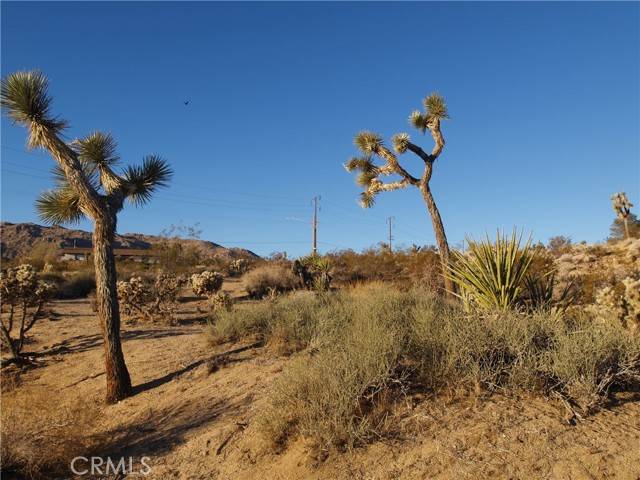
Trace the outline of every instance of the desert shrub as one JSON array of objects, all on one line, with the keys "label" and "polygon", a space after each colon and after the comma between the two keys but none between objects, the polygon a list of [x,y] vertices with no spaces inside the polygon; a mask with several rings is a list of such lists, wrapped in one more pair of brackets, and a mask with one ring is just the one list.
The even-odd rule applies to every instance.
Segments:
[{"label": "desert shrub", "polygon": [[330,289],[332,277],[331,272],[331,263],[327,258],[323,258],[316,255],[311,255],[294,261],[292,267],[293,273],[300,279],[300,283],[307,289],[313,289],[317,291],[326,291]]},{"label": "desert shrub", "polygon": [[196,295],[201,296],[211,297],[219,291],[223,283],[223,275],[216,272],[204,271],[202,272],[191,275],[190,280],[191,287]]},{"label": "desert shrub", "polygon": [[151,282],[139,276],[134,276],[128,281],[119,281],[117,285],[119,302],[123,313],[131,317],[135,317],[150,321],[156,321],[161,319],[172,321],[177,305],[177,299],[179,291],[186,282],[185,277],[169,273],[159,272]]},{"label": "desert shrub", "polygon": [[599,320],[606,322],[613,320],[619,322],[620,324],[634,333],[640,331],[640,279],[635,279],[628,277],[621,282],[621,287],[618,291],[610,286],[605,287],[598,292],[594,304],[587,307]]},{"label": "desert shrub", "polygon": [[64,277],[61,283],[56,283],[53,295],[55,299],[69,299],[86,298],[90,292],[94,291],[96,286],[94,273],[88,272],[84,272],[80,271]]},{"label": "desert shrub", "polygon": [[351,285],[366,282],[384,281],[402,285],[409,285],[416,284],[434,291],[442,291],[443,285],[439,256],[436,250],[432,247],[419,247],[415,245],[408,249],[397,249],[392,252],[385,246],[370,247],[359,253],[351,250],[345,250],[328,253],[325,257],[330,261],[333,283],[337,285]]},{"label": "desert shrub", "polygon": [[[0,319],[0,329],[2,333],[2,345],[9,350],[15,359],[19,358],[28,332],[35,324],[42,312],[43,307],[52,294],[53,289],[52,285],[39,280],[34,268],[30,265],[26,264],[14,268],[10,268],[0,274],[0,291],[2,298],[2,306],[8,310],[8,317]],[[14,330],[14,319],[17,327],[17,334]]]},{"label": "desert shrub", "polygon": [[403,349],[403,331],[392,323],[387,325],[370,317],[359,316],[342,332],[341,341],[320,351],[310,359],[306,358],[297,359],[284,375],[275,383],[267,409],[262,413],[260,424],[263,432],[275,443],[285,442],[287,434],[294,430],[301,435],[312,439],[325,448],[330,447],[347,448],[383,433],[390,403],[386,403],[394,380],[399,359]]},{"label": "desert shrub", "polygon": [[27,396],[4,396],[3,400],[0,451],[3,477],[32,479],[43,478],[68,478],[70,473],[69,466],[72,459],[77,456],[90,456],[94,440],[88,435],[99,416],[97,405],[81,397],[67,403],[51,402],[51,391],[36,391]]},{"label": "desert shrub", "polygon": [[460,295],[468,310],[472,305],[486,310],[497,309],[505,310],[514,306],[519,298],[523,288],[523,282],[534,256],[534,252],[529,239],[524,246],[519,245],[521,240],[514,230],[509,238],[505,235],[498,232],[494,244],[488,237],[484,240],[477,242],[468,238],[469,250],[465,254],[453,250],[453,260],[448,269],[448,275],[455,283],[460,291]]},{"label": "desert shrub", "polygon": [[242,278],[243,285],[245,290],[250,297],[259,299],[263,298],[271,293],[281,293],[295,289],[298,285],[298,280],[288,265],[284,263],[267,263],[252,270],[245,274]]},{"label": "desert shrub", "polygon": [[319,295],[309,293],[283,296],[276,301],[244,306],[221,316],[211,328],[212,338],[219,341],[257,334],[286,354],[307,349],[308,354],[298,356],[275,383],[266,408],[260,415],[261,430],[268,440],[280,445],[291,435],[301,435],[315,441],[323,448],[348,447],[376,436],[385,430],[384,419],[398,395],[395,389],[405,387],[439,389],[451,387],[490,391],[520,388],[561,395],[586,413],[605,399],[611,388],[622,388],[640,381],[640,337],[632,334],[619,322],[597,323],[590,315],[555,311],[467,311],[437,295],[416,289],[402,291],[387,285],[375,284],[346,291]]},{"label": "desert shrub", "polygon": [[312,295],[301,295],[297,294],[279,298],[274,302],[264,302],[256,304],[239,306],[232,310],[224,309],[217,312],[216,318],[209,328],[209,335],[214,344],[234,340],[251,335],[255,335],[267,341],[281,353],[290,353],[306,347],[313,336],[320,317],[331,313],[331,308],[325,308],[325,312],[320,311],[324,308],[324,303],[317,301]]},{"label": "desert shrub", "polygon": [[570,237],[559,235],[561,236],[555,236],[550,238],[548,242],[548,249],[554,256],[558,256],[568,252],[571,249],[572,241]]},{"label": "desert shrub", "polygon": [[210,298],[212,306],[215,312],[221,311],[222,310],[227,311],[231,311],[235,303],[232,297],[226,292],[218,292]]},{"label": "desert shrub", "polygon": [[233,277],[241,276],[243,274],[248,271],[251,265],[247,259],[243,258],[239,258],[231,261],[228,267],[228,274]]},{"label": "desert shrub", "polygon": [[564,311],[572,305],[577,293],[574,285],[571,281],[561,286],[557,284],[555,271],[551,271],[547,273],[535,275],[529,274],[524,278],[524,288],[521,297],[517,300],[520,304],[525,306],[529,311],[541,310]]}]

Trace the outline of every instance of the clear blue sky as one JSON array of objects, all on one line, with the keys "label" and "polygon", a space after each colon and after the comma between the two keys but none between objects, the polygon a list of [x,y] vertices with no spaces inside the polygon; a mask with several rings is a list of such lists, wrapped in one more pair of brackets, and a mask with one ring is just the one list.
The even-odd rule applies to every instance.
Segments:
[{"label": "clear blue sky", "polygon": [[[434,233],[417,189],[381,194],[374,209],[364,211],[355,203],[359,189],[342,165],[354,152],[353,135],[363,128],[380,132],[387,141],[394,132],[407,131],[428,150],[432,140],[410,129],[406,118],[428,92],[438,90],[447,100],[451,117],[442,127],[448,144],[436,165],[432,186],[451,244],[501,228],[521,227],[542,241],[559,234],[593,242],[606,238],[613,216],[609,196],[625,190],[636,205],[640,204],[640,50],[640,3],[259,3],[2,3],[2,76],[19,69],[40,69],[49,76],[55,111],[71,122],[70,138],[98,129],[114,133],[124,162],[136,162],[152,151],[168,158],[175,170],[174,183],[143,209],[128,207],[120,216],[119,231],[156,234],[171,224],[200,224],[204,238],[230,246],[243,246],[264,255],[280,249],[297,256],[309,251],[312,196],[322,195],[319,237],[322,252],[343,246],[359,249],[386,239],[386,216],[395,215],[397,244],[434,244]],[[39,222],[33,206],[38,193],[52,184],[47,175],[52,162],[44,153],[25,153],[25,131],[2,118],[2,220]],[[421,161],[407,153],[401,158],[408,169],[419,173]]]}]

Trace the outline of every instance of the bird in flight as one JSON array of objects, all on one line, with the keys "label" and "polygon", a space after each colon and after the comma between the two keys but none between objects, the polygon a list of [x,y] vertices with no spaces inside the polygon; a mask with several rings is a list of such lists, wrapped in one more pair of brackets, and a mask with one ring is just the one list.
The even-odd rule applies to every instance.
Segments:
[{"label": "bird in flight", "polygon": [[187,100],[183,102],[185,106],[188,106],[190,104],[190,100]]}]

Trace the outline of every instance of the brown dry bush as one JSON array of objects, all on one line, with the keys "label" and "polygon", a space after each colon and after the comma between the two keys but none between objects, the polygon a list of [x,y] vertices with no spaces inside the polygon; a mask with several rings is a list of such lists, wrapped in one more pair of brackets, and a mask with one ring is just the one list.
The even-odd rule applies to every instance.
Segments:
[{"label": "brown dry bush", "polygon": [[56,401],[52,403],[51,392],[44,390],[37,390],[28,395],[13,396],[3,395],[1,440],[0,453],[3,477],[13,475],[19,478],[35,479],[42,478],[68,478],[70,474],[70,461],[77,456],[87,456],[98,447],[96,438],[91,435],[99,417],[100,419],[98,401],[76,398],[64,403]]},{"label": "brown dry bush", "polygon": [[295,276],[289,264],[284,262],[273,262],[261,265],[243,275],[242,280],[244,288],[248,295],[253,298],[260,299],[271,294],[278,294],[292,290],[299,286],[299,281]]},{"label": "brown dry bush", "polygon": [[431,247],[414,247],[407,249],[401,249],[390,252],[387,247],[381,246],[366,249],[360,253],[350,250],[345,250],[328,253],[326,257],[331,263],[334,284],[345,285],[376,281],[385,281],[403,285],[417,284],[434,291],[441,291],[444,285],[441,275],[441,269],[437,252]]}]

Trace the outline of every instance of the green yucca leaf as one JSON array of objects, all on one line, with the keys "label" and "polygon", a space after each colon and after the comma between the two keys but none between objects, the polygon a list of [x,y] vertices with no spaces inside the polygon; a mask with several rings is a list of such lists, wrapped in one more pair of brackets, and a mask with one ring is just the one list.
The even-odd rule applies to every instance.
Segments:
[{"label": "green yucca leaf", "polygon": [[[51,98],[48,93],[48,80],[40,71],[20,71],[9,75],[1,80],[0,104],[6,111],[8,116],[15,122],[30,127],[29,147],[33,148],[41,145],[42,135],[40,129],[44,128],[54,132],[59,132],[67,126],[66,122],[53,116],[51,112]],[[37,125],[36,129],[33,124]]]},{"label": "green yucca leaf", "polygon": [[128,166],[123,175],[129,189],[127,193],[127,198],[135,205],[142,205],[150,200],[153,193],[157,188],[167,186],[170,179],[173,173],[165,160],[155,155],[149,155],[145,157],[141,166]]},{"label": "green yucca leaf", "polygon": [[401,154],[406,152],[410,138],[407,133],[398,133],[392,137],[392,141],[394,149],[397,153]]},{"label": "green yucca leaf", "polygon": [[117,163],[119,158],[116,152],[116,142],[111,134],[96,131],[84,138],[75,141],[72,145],[78,154],[79,159],[85,163],[93,164],[97,166],[111,166]]},{"label": "green yucca leaf", "polygon": [[487,237],[484,241],[477,242],[472,239],[467,239],[469,248],[466,254],[454,251],[452,261],[448,267],[447,276],[463,290],[466,298],[471,298],[476,305],[484,309],[495,309],[504,310],[514,307],[520,295],[528,269],[535,255],[535,251],[531,247],[531,238],[521,247],[521,238],[514,230],[510,238],[498,232],[494,243]]},{"label": "green yucca leaf", "polygon": [[370,155],[378,152],[378,149],[383,145],[380,135],[373,132],[367,131],[361,131],[355,136],[354,143],[363,153]]},{"label": "green yucca leaf", "polygon": [[47,191],[42,193],[36,202],[36,208],[41,219],[47,223],[55,225],[64,224],[74,224],[79,222],[85,216],[80,208],[80,200],[78,194],[70,187]]},{"label": "green yucca leaf", "polygon": [[443,97],[436,92],[434,92],[425,98],[423,102],[428,116],[437,118],[442,119],[449,118],[446,104]]}]

